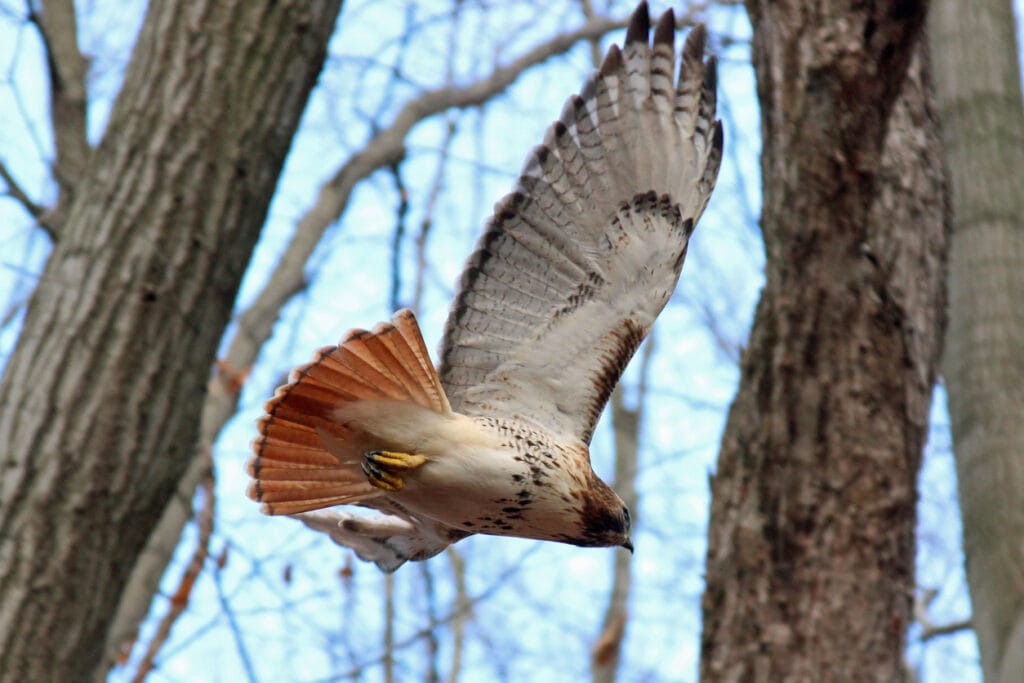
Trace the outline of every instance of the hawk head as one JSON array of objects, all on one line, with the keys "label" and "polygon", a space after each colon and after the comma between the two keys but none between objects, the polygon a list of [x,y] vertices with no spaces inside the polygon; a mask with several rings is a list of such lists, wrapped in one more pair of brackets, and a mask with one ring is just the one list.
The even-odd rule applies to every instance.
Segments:
[{"label": "hawk head", "polygon": [[633,553],[633,546],[631,540],[631,523],[629,509],[618,495],[600,479],[594,476],[591,484],[582,496],[582,506],[579,511],[582,524],[582,535],[570,542],[576,545],[588,547],[598,547],[621,546]]}]

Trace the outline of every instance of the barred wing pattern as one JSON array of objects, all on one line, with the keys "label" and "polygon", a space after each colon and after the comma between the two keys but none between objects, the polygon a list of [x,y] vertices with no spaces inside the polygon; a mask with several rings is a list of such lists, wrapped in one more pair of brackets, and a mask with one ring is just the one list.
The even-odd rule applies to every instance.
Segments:
[{"label": "barred wing pattern", "polygon": [[656,24],[653,47],[648,44],[649,17],[644,3],[632,17],[623,50],[613,45],[600,68],[566,104],[561,115],[526,162],[513,192],[499,202],[466,266],[446,325],[440,360],[440,376],[453,410],[467,415],[518,419],[561,438],[589,443],[598,418],[624,368],[674,291],[685,256],[689,237],[710,196],[721,160],[722,129],[715,117],[715,59],[703,60],[705,30],[699,25],[687,37],[677,82],[673,87],[675,18],[669,9]]},{"label": "barred wing pattern", "polygon": [[[371,330],[355,330],[299,368],[267,404],[247,469],[253,480],[247,493],[269,514],[292,515],[389,572],[406,561],[426,559],[468,535],[478,533],[631,549],[629,512],[621,498],[593,472],[586,447],[613,386],[675,289],[692,231],[712,192],[721,158],[722,132],[715,116],[715,63],[703,60],[705,30],[693,28],[683,49],[678,80],[673,85],[675,25],[671,10],[660,18],[650,45],[647,3],[641,3],[631,20],[623,50],[612,46],[600,70],[570,99],[540,145],[529,156],[514,191],[499,203],[465,269],[446,327],[439,372],[434,372],[414,316],[406,310]],[[348,504],[377,511],[368,517],[335,508]]]}]

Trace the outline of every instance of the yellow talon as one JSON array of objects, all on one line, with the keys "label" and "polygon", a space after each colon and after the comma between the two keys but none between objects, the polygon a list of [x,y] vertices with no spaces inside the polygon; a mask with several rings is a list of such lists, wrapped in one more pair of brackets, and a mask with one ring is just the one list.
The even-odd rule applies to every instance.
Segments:
[{"label": "yellow talon", "polygon": [[405,486],[405,480],[390,470],[409,470],[420,466],[428,460],[423,456],[398,452],[384,451],[369,451],[363,454],[365,459],[362,464],[362,468],[367,477],[370,484],[383,490],[394,492],[402,490]]},{"label": "yellow talon", "polygon": [[423,464],[428,460],[424,456],[399,452],[383,451],[372,451],[365,454],[365,457],[379,467],[385,468],[406,469],[415,469]]},{"label": "yellow talon", "polygon": [[367,472],[369,483],[376,487],[386,491],[395,492],[402,490],[405,486],[404,480],[400,477],[384,470],[377,469]]}]

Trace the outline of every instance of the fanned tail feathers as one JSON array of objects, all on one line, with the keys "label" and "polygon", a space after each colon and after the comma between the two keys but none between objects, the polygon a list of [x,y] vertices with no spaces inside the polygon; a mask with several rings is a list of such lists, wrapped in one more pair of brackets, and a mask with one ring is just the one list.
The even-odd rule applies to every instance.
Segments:
[{"label": "fanned tail feathers", "polygon": [[382,323],[371,331],[353,329],[337,346],[321,349],[312,362],[293,370],[288,384],[280,387],[265,407],[266,415],[258,421],[258,434],[247,469],[253,480],[247,492],[249,497],[261,503],[264,514],[291,514],[365,500],[382,492],[369,483],[361,467],[362,452],[374,448],[368,436],[337,417],[347,406],[366,401],[388,401],[414,405],[441,414],[451,410],[412,312],[404,310],[397,312],[390,324]]}]

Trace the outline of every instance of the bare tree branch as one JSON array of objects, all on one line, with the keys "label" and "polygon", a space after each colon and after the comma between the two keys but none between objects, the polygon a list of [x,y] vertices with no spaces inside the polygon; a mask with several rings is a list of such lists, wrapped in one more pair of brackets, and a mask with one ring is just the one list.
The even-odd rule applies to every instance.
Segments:
[{"label": "bare tree branch", "polygon": [[169,635],[174,624],[187,607],[192,590],[199,576],[209,552],[209,541],[214,527],[215,496],[213,472],[211,468],[202,482],[203,504],[197,515],[198,537],[193,555],[182,576],[177,589],[170,599],[170,605],[167,612],[159,623],[157,630],[149,644],[133,678],[133,683],[142,683],[154,667],[156,657]]},{"label": "bare tree branch", "polygon": [[259,683],[253,663],[234,612],[224,591],[222,580],[222,569],[226,562],[228,548],[225,546],[217,563],[217,568],[213,575],[216,590],[219,602],[228,622],[234,640],[237,653],[241,661],[249,683]]},{"label": "bare tree branch", "polygon": [[970,630],[974,627],[971,619],[963,619],[943,624],[931,625],[927,628],[923,628],[920,639],[923,643],[934,638],[949,635],[963,631]]},{"label": "bare tree branch", "polygon": [[[437,594],[432,569],[432,564],[428,562],[419,563],[419,575],[422,585],[424,607],[428,619],[433,622],[439,618],[437,606]],[[424,643],[426,652],[423,679],[426,683],[440,683],[439,665],[440,643],[436,633],[433,629],[427,636]]]},{"label": "bare tree branch", "polygon": [[449,672],[447,678],[447,683],[456,683],[460,677],[465,638],[465,625],[472,613],[473,602],[469,595],[466,583],[466,563],[461,553],[454,546],[449,546],[445,551],[451,565],[452,576],[456,591],[454,601],[455,605],[452,613],[451,628],[453,643],[453,650]]},{"label": "bare tree branch", "polygon": [[[425,205],[419,232],[416,238],[416,269],[414,277],[412,299],[412,310],[419,316],[427,268],[426,247],[433,221],[435,206],[442,189],[452,141],[456,128],[456,118],[452,111],[446,115],[446,125],[445,132],[438,155],[438,163]],[[456,2],[449,27],[445,79],[445,83],[450,85],[454,82],[455,64],[462,21],[462,2]]]},{"label": "bare tree branch", "polygon": [[348,159],[322,187],[314,204],[299,221],[293,238],[263,291],[257,299],[257,305],[266,310],[270,308],[264,298],[280,299],[275,293],[296,290],[303,280],[305,264],[329,226],[340,218],[346,209],[351,192],[357,183],[379,169],[397,163],[405,154],[404,139],[415,125],[432,116],[452,108],[466,108],[476,106],[501,93],[528,69],[554,56],[565,53],[577,43],[625,27],[626,19],[598,18],[573,31],[559,35],[539,45],[506,66],[499,67],[487,77],[465,86],[449,86],[427,91],[406,103],[401,109],[390,126],[377,131],[362,149]]},{"label": "bare tree branch", "polygon": [[4,163],[0,160],[0,178],[4,181],[7,186],[6,194],[16,201],[34,218],[38,219],[44,211],[44,207],[34,202],[11,174],[9,170]]},{"label": "bare tree branch", "polygon": [[91,152],[87,137],[87,101],[86,78],[88,63],[80,51],[77,39],[77,22],[73,0],[43,0],[39,14],[32,13],[30,17],[37,25],[46,48],[49,72],[51,107],[51,124],[56,153],[53,171],[60,190],[56,206],[44,225],[54,238],[59,234],[63,214],[70,203],[75,186],[83,172]]},{"label": "bare tree branch", "polygon": [[346,672],[323,679],[322,682],[360,678],[370,666],[383,663],[386,658],[428,636],[431,631],[441,625],[451,623],[466,619],[471,614],[475,605],[483,603],[500,590],[505,587],[509,578],[520,571],[523,563],[539,548],[541,544],[534,544],[492,580],[485,589],[473,596],[469,596],[464,584],[464,565],[460,556],[449,549],[449,559],[458,557],[458,563],[453,563],[453,569],[456,573],[456,581],[462,580],[461,585],[457,583],[457,596],[455,609],[435,620],[430,621],[420,629],[405,637],[394,642],[390,651],[386,651],[375,657],[367,659]]},{"label": "bare tree branch", "polygon": [[[595,68],[599,66],[602,60],[599,37],[589,39],[591,57],[591,61]],[[594,9],[591,0],[580,0],[580,4],[583,17],[589,21],[595,17]]]},{"label": "bare tree branch", "polygon": [[934,638],[949,635],[973,628],[972,619],[968,618],[942,624],[933,623],[929,614],[930,605],[940,592],[932,587],[919,592],[915,597],[913,609],[914,619],[921,627],[920,642],[924,643]]},{"label": "bare tree branch", "polygon": [[393,310],[401,309],[401,248],[406,229],[409,207],[409,192],[402,177],[400,165],[396,163],[389,167],[400,202],[396,208],[395,227],[392,237],[391,248],[391,270],[390,305]]},{"label": "bare tree branch", "polygon": [[[636,408],[630,408],[625,405],[621,383],[612,393],[610,404],[615,443],[615,466],[613,487],[633,514],[633,525],[636,521],[639,498],[635,484],[638,467],[640,429],[647,386],[647,374],[654,347],[654,337],[649,337],[640,357],[640,381]],[[601,632],[592,649],[591,658],[591,671],[593,683],[611,683],[615,682],[628,620],[628,605],[632,582],[632,556],[625,553],[615,552],[612,585]]]},{"label": "bare tree branch", "polygon": [[437,168],[429,191],[424,209],[424,215],[415,241],[416,253],[416,270],[411,301],[411,308],[418,313],[421,305],[427,267],[426,248],[433,222],[433,218],[437,200],[441,193],[445,171],[449,159],[451,143],[456,129],[455,119],[450,117],[447,122],[445,134],[441,144]]}]

